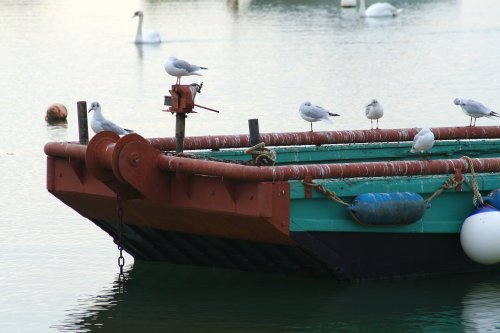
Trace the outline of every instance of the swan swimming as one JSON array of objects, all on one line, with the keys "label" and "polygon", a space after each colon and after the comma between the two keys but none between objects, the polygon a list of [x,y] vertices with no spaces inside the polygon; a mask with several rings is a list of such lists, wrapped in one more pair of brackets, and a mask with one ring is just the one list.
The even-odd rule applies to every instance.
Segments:
[{"label": "swan swimming", "polygon": [[136,35],[135,39],[135,43],[138,44],[154,44],[161,43],[161,38],[159,33],[155,31],[153,31],[143,30],[142,27],[143,23],[144,15],[142,11],[136,11],[133,16],[134,17],[139,17],[139,21]]},{"label": "swan swimming", "polygon": [[91,127],[94,132],[97,133],[104,131],[111,131],[119,135],[123,135],[134,132],[131,130],[125,129],[108,120],[103,117],[101,110],[101,105],[97,102],[92,102],[91,107],[88,112],[94,111],[94,113],[91,122]]},{"label": "swan swimming", "polygon": [[393,17],[399,15],[404,9],[399,9],[386,2],[378,2],[371,5],[365,9],[365,0],[361,0],[359,8],[359,17],[388,17],[392,16]]},{"label": "swan swimming", "polygon": [[312,122],[320,121],[324,121],[332,123],[331,116],[341,116],[338,114],[332,113],[320,106],[313,105],[309,102],[305,102],[300,105],[299,112],[300,116],[305,120],[311,123],[311,132],[313,132],[312,126]]}]

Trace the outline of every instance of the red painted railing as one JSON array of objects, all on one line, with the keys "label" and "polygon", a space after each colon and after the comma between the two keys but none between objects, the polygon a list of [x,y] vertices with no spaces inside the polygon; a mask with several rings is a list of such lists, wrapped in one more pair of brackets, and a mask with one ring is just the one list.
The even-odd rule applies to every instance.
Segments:
[{"label": "red painted railing", "polygon": [[[327,178],[372,177],[437,174],[450,174],[459,170],[470,173],[470,165],[465,159],[454,159],[423,161],[398,161],[274,166],[259,167],[165,155],[161,150],[175,147],[175,139],[153,139],[147,140],[136,134],[127,135],[121,138],[114,133],[103,132],[94,136],[87,147],[71,143],[48,143],[45,147],[46,154],[55,157],[85,160],[87,170],[99,179],[106,178],[113,174],[119,181],[125,181],[124,175],[132,174],[133,169],[141,168],[145,173],[149,170],[207,175],[246,181],[278,181],[296,179],[304,179],[307,175],[314,179]],[[262,134],[261,138],[269,145],[306,144],[358,142],[404,141],[409,140],[416,134],[416,129],[350,131]],[[500,138],[500,127],[463,127],[459,128],[433,128],[436,139],[491,138]],[[185,149],[217,148],[243,146],[248,143],[248,136],[236,136],[206,137],[186,138]],[[472,159],[476,172],[500,172],[500,158],[495,158]]]}]

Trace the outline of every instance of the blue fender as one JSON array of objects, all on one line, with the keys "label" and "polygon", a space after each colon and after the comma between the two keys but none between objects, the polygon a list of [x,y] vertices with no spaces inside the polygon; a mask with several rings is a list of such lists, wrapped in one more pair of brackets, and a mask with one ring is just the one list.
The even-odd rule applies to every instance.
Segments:
[{"label": "blue fender", "polygon": [[492,191],[491,191],[487,196],[483,197],[484,204],[485,203],[493,207],[498,210],[500,210],[500,189],[496,189]]},{"label": "blue fender", "polygon": [[395,192],[393,193],[367,193],[358,195],[347,209],[356,221],[362,224],[368,225],[383,226],[406,225],[414,223],[422,218],[426,209],[430,207],[430,204],[426,202],[419,194],[408,192]]}]

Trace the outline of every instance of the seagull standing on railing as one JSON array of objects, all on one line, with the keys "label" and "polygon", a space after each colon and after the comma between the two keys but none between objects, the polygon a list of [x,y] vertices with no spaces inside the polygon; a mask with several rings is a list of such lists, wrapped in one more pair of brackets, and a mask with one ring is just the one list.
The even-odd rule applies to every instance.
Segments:
[{"label": "seagull standing on railing", "polygon": [[433,147],[434,143],[434,135],[432,131],[428,128],[426,127],[420,130],[415,136],[413,142],[412,147],[410,151],[412,153],[427,153],[427,158],[428,156],[428,151]]},{"label": "seagull standing on railing", "polygon": [[129,133],[133,133],[133,131],[129,129],[125,129],[117,125],[111,121],[104,118],[101,111],[101,105],[97,102],[92,102],[91,107],[88,112],[94,111],[94,113],[91,122],[91,127],[94,132],[97,133],[104,131],[111,131],[119,135],[124,135]]},{"label": "seagull standing on railing", "polygon": [[[469,126],[475,126],[477,118],[484,117],[489,117],[487,118],[496,117],[500,117],[500,114],[496,113],[481,103],[474,100],[460,97],[454,99],[454,104],[460,106],[465,114],[472,118],[471,119]],[[471,123],[474,117],[474,124]]]},{"label": "seagull standing on railing", "polygon": [[311,123],[311,132],[313,131],[312,126],[312,122],[321,121],[325,121],[330,123],[334,122],[329,118],[332,116],[340,116],[339,114],[331,113],[330,111],[323,108],[321,106],[313,105],[309,102],[305,102],[300,105],[299,112],[300,116],[305,120]]},{"label": "seagull standing on railing", "polygon": [[202,76],[202,74],[198,71],[203,70],[207,70],[207,68],[192,64],[186,61],[177,58],[172,56],[171,56],[165,61],[164,65],[165,71],[169,74],[177,78],[176,83],[178,86],[180,83],[180,79],[182,76],[197,75]]},{"label": "seagull standing on railing", "polygon": [[373,129],[373,120],[376,120],[377,124],[376,130],[377,128],[378,130],[378,120],[383,116],[384,110],[380,103],[375,99],[373,99],[370,104],[366,105],[365,110],[365,114],[367,118],[371,120],[371,129]]}]

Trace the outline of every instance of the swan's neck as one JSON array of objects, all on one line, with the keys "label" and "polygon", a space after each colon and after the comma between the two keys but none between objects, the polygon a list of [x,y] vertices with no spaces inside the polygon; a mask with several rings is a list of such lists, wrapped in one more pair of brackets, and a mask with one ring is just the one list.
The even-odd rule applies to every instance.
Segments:
[{"label": "swan's neck", "polygon": [[359,11],[359,16],[363,17],[365,16],[366,8],[365,4],[365,0],[360,0]]},{"label": "swan's neck", "polygon": [[142,41],[142,30],[143,20],[143,16],[139,16],[139,21],[137,29],[136,37],[136,41]]}]

